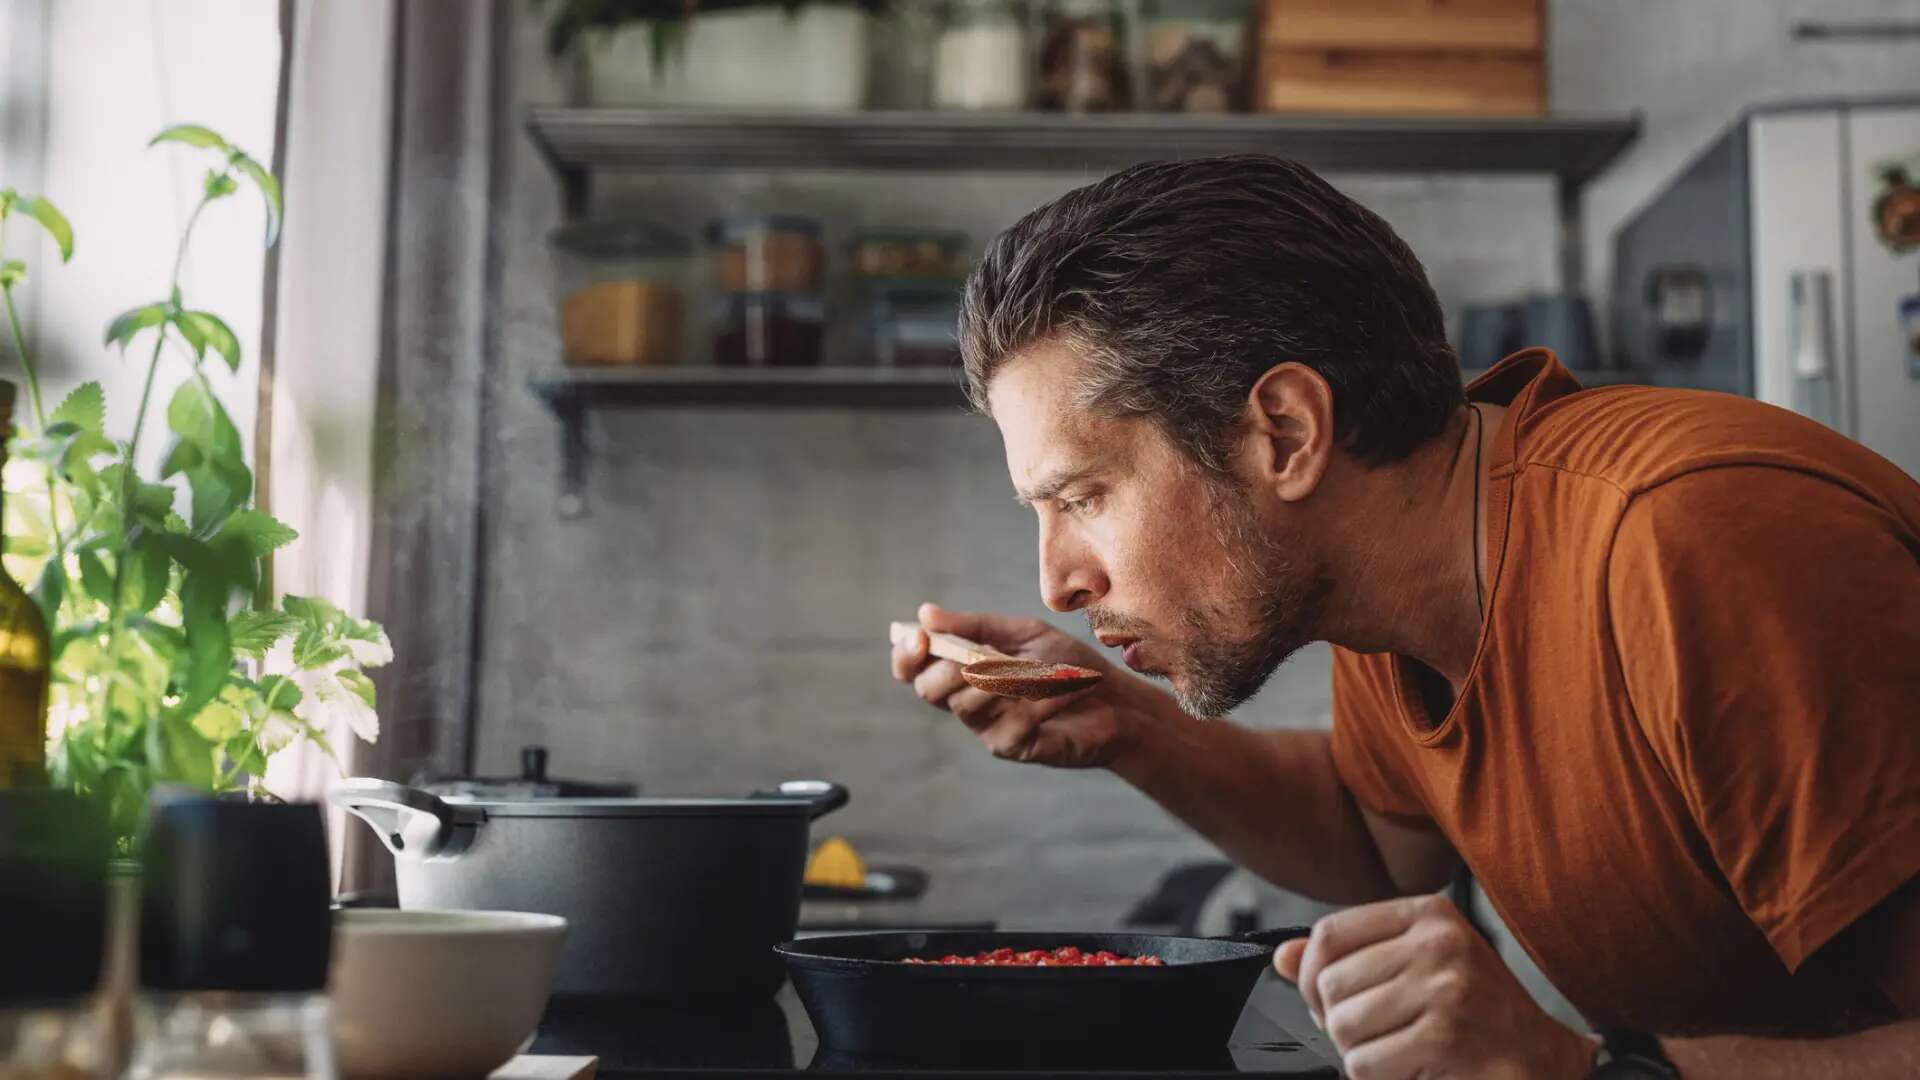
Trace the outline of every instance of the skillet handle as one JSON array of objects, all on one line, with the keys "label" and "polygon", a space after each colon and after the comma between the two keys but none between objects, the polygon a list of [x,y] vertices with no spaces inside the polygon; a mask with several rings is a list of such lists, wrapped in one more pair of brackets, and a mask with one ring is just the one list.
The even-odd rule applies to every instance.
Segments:
[{"label": "skillet handle", "polygon": [[1275,949],[1284,942],[1308,936],[1312,931],[1312,926],[1293,926],[1250,931],[1237,934],[1221,935],[1216,939],[1258,945]]},{"label": "skillet handle", "polygon": [[810,802],[809,819],[814,820],[846,805],[851,797],[847,788],[837,783],[821,780],[791,780],[780,783],[776,788],[755,791],[748,797],[758,799],[773,799]]}]

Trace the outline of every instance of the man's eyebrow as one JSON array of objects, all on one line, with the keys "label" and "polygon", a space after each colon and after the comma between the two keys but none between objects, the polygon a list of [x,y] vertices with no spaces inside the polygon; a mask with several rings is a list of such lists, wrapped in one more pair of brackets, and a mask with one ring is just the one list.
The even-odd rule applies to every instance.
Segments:
[{"label": "man's eyebrow", "polygon": [[1096,475],[1097,469],[1090,467],[1060,471],[1044,478],[1027,490],[1016,492],[1016,501],[1022,506],[1030,506],[1035,503],[1054,499],[1062,490]]}]

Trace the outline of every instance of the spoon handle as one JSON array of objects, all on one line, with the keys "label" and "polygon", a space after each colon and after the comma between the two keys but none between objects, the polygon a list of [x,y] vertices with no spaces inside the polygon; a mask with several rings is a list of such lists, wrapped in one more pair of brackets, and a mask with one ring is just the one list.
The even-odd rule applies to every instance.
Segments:
[{"label": "spoon handle", "polygon": [[[1009,655],[993,648],[946,632],[926,631],[930,645],[930,651],[933,656],[955,662],[963,665],[989,659],[1009,659]],[[915,624],[907,622],[892,622],[890,626],[890,638],[895,644],[903,646],[912,640],[913,632],[922,629]]]}]

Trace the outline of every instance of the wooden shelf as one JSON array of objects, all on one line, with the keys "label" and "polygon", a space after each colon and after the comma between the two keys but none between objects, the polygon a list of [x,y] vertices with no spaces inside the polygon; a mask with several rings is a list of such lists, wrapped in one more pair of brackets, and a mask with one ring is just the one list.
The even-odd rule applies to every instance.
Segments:
[{"label": "wooden shelf", "polygon": [[1523,173],[1550,175],[1576,188],[1599,173],[1639,135],[1638,117],[1409,118],[1133,113],[1102,115],[873,111],[817,113],[805,112],[537,107],[529,111],[526,126],[536,144],[570,186],[583,185],[590,169],[674,170],[783,169],[985,171],[1108,171],[1146,160],[1261,151],[1292,158],[1321,171]]}]

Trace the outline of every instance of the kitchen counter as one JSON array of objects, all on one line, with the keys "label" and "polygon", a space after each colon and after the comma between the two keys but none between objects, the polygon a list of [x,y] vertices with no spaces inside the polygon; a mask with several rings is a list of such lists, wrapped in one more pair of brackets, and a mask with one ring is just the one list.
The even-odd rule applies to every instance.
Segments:
[{"label": "kitchen counter", "polygon": [[[852,1060],[821,1047],[790,984],[770,1000],[699,1007],[607,1003],[586,1007],[556,1003],[544,1020],[530,1054],[596,1054],[600,1060],[599,1077],[707,1078],[721,1072],[733,1075],[870,1075],[875,1071],[961,1077],[1040,1075],[1011,1060],[1001,1069],[957,1071],[903,1068]],[[1289,1077],[1306,1076],[1336,1077],[1336,1055],[1327,1040],[1311,1025],[1304,1004],[1292,987],[1269,972],[1258,983],[1228,1044],[1211,1053],[1184,1054],[1137,1068],[1070,1071],[1070,1075],[1093,1077],[1192,1075]],[[1063,1070],[1049,1066],[1044,1075],[1060,1075]]]}]

